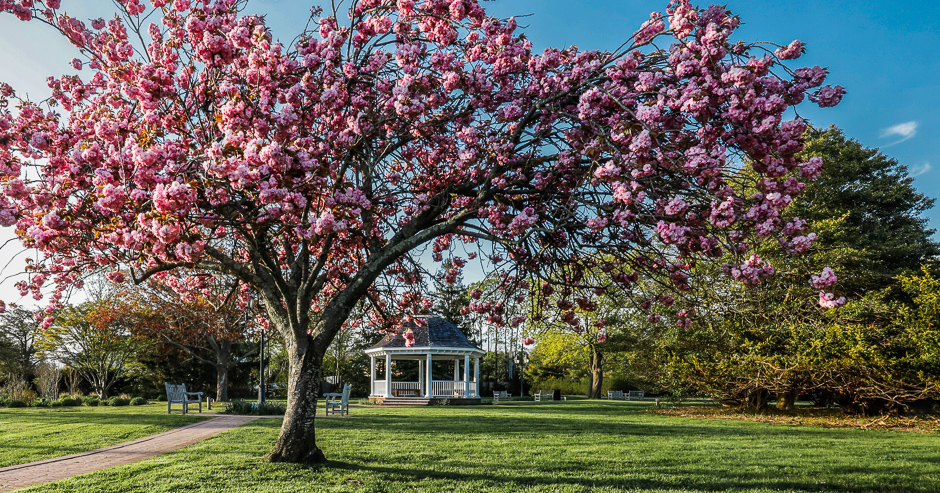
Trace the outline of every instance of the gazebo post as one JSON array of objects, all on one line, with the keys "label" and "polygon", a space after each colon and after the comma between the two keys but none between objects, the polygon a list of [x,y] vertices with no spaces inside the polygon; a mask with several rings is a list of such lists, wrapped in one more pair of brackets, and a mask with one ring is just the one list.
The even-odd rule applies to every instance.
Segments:
[{"label": "gazebo post", "polygon": [[424,375],[423,371],[424,367],[424,362],[419,359],[418,362],[418,372],[419,392],[420,396],[425,394],[424,389]]},{"label": "gazebo post", "polygon": [[370,396],[375,395],[376,366],[376,359],[374,355],[370,355]]},{"label": "gazebo post", "polygon": [[481,390],[480,385],[480,358],[475,356],[474,363],[474,380],[476,388],[475,387],[474,397],[479,399]]},{"label": "gazebo post", "polygon": [[425,397],[429,399],[433,397],[432,390],[433,363],[432,358],[432,354],[429,350],[427,357],[425,376],[426,385],[425,392]]},{"label": "gazebo post", "polygon": [[386,352],[386,382],[385,397],[392,397],[392,387],[391,364],[391,353]]},{"label": "gazebo post", "polygon": [[469,381],[470,383],[469,362],[470,358],[469,353],[464,354],[464,369],[463,373],[464,379],[464,398],[468,398],[471,397],[470,392],[470,388]]}]

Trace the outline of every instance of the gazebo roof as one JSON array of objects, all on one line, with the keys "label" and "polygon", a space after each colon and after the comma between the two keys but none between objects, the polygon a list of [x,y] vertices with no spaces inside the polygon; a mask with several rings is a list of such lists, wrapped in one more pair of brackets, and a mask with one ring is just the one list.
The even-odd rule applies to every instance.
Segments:
[{"label": "gazebo roof", "polygon": [[[410,322],[402,325],[399,329],[398,334],[390,334],[366,350],[366,352],[374,352],[378,350],[409,350],[422,348],[435,349],[462,349],[483,352],[466,338],[456,325],[437,315],[418,316],[426,322],[421,325]],[[402,334],[410,328],[412,331],[415,339],[413,347],[408,347]]]}]

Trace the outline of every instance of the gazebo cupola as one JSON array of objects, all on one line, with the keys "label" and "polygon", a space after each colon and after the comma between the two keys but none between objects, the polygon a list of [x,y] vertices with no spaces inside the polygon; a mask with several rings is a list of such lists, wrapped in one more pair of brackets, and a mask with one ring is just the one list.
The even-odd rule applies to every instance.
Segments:
[{"label": "gazebo cupola", "polygon": [[[371,380],[371,397],[380,400],[387,398],[461,398],[474,399],[479,398],[479,360],[486,353],[471,343],[456,325],[436,315],[417,316],[418,323],[410,322],[400,327],[397,334],[390,335],[364,351],[370,356]],[[417,379],[393,381],[393,364],[394,360],[416,360],[418,364]],[[453,379],[433,380],[435,367],[441,372],[440,364],[446,365],[448,361],[453,363]],[[377,379],[377,360],[384,360],[384,380]],[[413,343],[405,339],[405,334],[410,329],[413,336]],[[470,373],[470,360],[474,361],[474,372]]]}]

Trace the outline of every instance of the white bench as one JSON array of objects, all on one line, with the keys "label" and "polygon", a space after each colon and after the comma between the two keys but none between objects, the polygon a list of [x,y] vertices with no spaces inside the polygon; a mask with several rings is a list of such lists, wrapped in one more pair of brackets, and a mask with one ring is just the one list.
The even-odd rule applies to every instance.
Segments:
[{"label": "white bench", "polygon": [[644,399],[645,393],[645,392],[641,390],[637,390],[635,391],[629,391],[628,399],[632,400],[633,399]]},{"label": "white bench", "polygon": [[534,395],[534,400],[538,402],[544,399],[551,401],[553,400],[554,392],[553,390],[542,390],[535,394]]},{"label": "white bench", "polygon": [[189,404],[195,403],[199,403],[199,412],[202,413],[202,400],[203,392],[187,392],[185,384],[176,385],[165,382],[168,406],[167,409],[169,415],[171,412],[171,406],[174,404],[180,404],[182,407],[182,414],[187,414],[188,410]]},{"label": "white bench", "polygon": [[348,415],[349,396],[351,391],[352,385],[350,384],[345,384],[342,393],[325,393],[324,396],[326,400],[325,404],[326,408],[326,415],[328,416],[332,414]]},{"label": "white bench", "polygon": [[494,395],[493,400],[494,402],[498,402],[500,398],[504,398],[507,399],[511,398],[511,394],[506,391],[494,391]]},{"label": "white bench", "polygon": [[625,399],[625,397],[623,391],[619,390],[613,391],[615,390],[609,390],[607,393],[607,398],[610,399],[621,399],[621,400]]}]

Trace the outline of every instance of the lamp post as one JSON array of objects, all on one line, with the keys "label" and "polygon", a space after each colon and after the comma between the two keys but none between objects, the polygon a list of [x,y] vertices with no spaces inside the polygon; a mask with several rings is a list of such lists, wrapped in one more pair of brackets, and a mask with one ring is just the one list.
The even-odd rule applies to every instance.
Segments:
[{"label": "lamp post", "polygon": [[[260,331],[259,365],[258,405],[264,405],[266,400],[264,371],[265,343],[265,334],[263,326]],[[249,298],[248,306],[246,308],[246,312],[245,317],[247,326],[252,315],[254,304],[253,298]]]},{"label": "lamp post", "polygon": [[260,378],[258,400],[259,405],[265,404],[266,395],[265,388],[264,366],[265,346],[265,335],[263,327],[260,334],[260,360],[259,367],[260,365],[259,374]]}]

